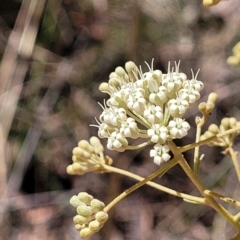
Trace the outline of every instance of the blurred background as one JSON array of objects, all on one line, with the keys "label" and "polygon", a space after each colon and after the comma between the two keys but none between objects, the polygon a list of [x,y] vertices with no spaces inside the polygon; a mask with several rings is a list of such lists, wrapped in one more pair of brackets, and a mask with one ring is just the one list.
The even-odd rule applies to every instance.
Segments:
[{"label": "blurred background", "polygon": [[[97,128],[89,127],[102,112],[98,103],[108,96],[99,92],[98,87],[101,82],[108,80],[108,75],[118,66],[124,66],[125,62],[131,60],[146,69],[145,61],[150,62],[154,57],[154,67],[166,73],[168,62],[181,61],[181,71],[191,77],[191,68],[195,72],[200,68],[198,79],[204,82],[205,87],[202,93],[202,100],[206,101],[207,95],[213,91],[219,94],[218,105],[204,129],[213,122],[220,123],[222,117],[235,117],[240,119],[240,81],[240,67],[229,67],[226,62],[227,57],[231,55],[231,49],[240,39],[240,0],[221,1],[218,5],[211,8],[204,8],[200,0],[72,0],[0,0],[0,7],[0,194],[0,218],[1,240],[30,240],[49,239],[76,240],[81,238],[75,229],[72,220],[76,210],[69,203],[70,196],[86,191],[107,204],[121,192],[134,184],[133,180],[114,174],[87,174],[83,176],[68,176],[65,169],[71,162],[72,150],[80,139],[88,139],[97,133]],[[110,213],[110,218],[102,230],[90,238],[94,240],[173,240],[177,239],[194,240],[228,239],[235,232],[224,219],[209,208],[189,204],[180,199],[144,186],[119,203]],[[200,175],[208,188],[239,199],[239,184],[231,162],[220,153],[221,149],[203,147],[200,152],[205,154]],[[114,160],[114,166],[131,171],[142,176],[147,176],[158,168],[149,157],[149,149],[119,153],[106,150],[106,154],[110,155]],[[179,167],[175,167],[156,182],[176,190],[197,195],[192,184]],[[176,144],[183,145],[194,141],[195,116],[199,114],[196,106],[190,110],[186,116],[192,127],[189,135]],[[191,165],[193,152],[184,154]],[[229,209],[233,212],[238,210]]]}]

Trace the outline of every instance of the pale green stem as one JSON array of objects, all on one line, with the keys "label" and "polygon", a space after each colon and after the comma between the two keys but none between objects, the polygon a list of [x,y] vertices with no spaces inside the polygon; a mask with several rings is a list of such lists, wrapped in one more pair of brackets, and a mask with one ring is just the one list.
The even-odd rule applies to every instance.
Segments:
[{"label": "pale green stem", "polygon": [[217,134],[217,135],[204,140],[196,143],[194,143],[187,145],[184,146],[179,148],[180,153],[181,152],[185,152],[196,147],[204,145],[218,138],[220,138],[226,135],[231,134],[235,132],[240,130],[240,126],[238,127],[236,127],[232,129],[226,131],[222,133]]},{"label": "pale green stem", "polygon": [[168,169],[174,166],[178,163],[178,159],[174,158],[172,160],[168,162],[163,166],[147,177],[141,181],[137,183],[128,189],[126,190],[117,197],[104,208],[104,211],[108,212],[111,208],[128,195],[139,188],[144,185],[148,182],[152,180],[154,178],[163,173]]},{"label": "pale green stem", "polygon": [[131,117],[147,128],[150,128],[151,126],[143,117],[137,114],[136,115],[134,114],[130,111],[126,109],[126,113]]},{"label": "pale green stem", "polygon": [[228,147],[230,148],[226,149],[229,153],[231,157],[235,170],[236,171],[239,182],[240,182],[240,169],[237,157],[237,151],[236,153],[232,147]]},{"label": "pale green stem", "polygon": [[234,205],[240,207],[240,202],[236,200],[225,196],[217,193],[213,191],[209,190],[205,190],[204,193],[208,195],[213,197],[218,198],[223,201]]},{"label": "pale green stem", "polygon": [[136,146],[129,146],[125,147],[127,151],[128,150],[134,150],[142,148],[148,145],[153,144],[150,140],[148,141],[143,143]]},{"label": "pale green stem", "polygon": [[183,169],[187,175],[191,180],[203,196],[206,198],[208,205],[215,209],[215,210],[223,216],[240,232],[240,226],[239,224],[229,212],[219,204],[218,204],[214,198],[204,193],[205,189],[204,185],[201,182],[195,172],[192,171],[192,170],[182,155],[178,148],[173,142],[169,142],[169,144],[168,144],[175,158],[179,160],[178,162]]},{"label": "pale green stem", "polygon": [[[187,194],[182,193],[166,187],[156,183],[150,181],[145,184],[148,185],[154,188],[159,190],[170,194],[184,199],[184,200],[197,204],[206,204],[206,203],[205,199]],[[105,170],[107,170],[111,172],[113,172],[129,177],[138,181],[140,181],[144,180],[144,178],[138,175],[132,173],[125,170],[120,169],[112,166],[106,165],[104,165]]]},{"label": "pale green stem", "polygon": [[138,137],[143,138],[148,138],[150,137],[146,134],[148,133],[140,133],[139,131],[138,136]]},{"label": "pale green stem", "polygon": [[[194,152],[194,164],[193,169],[196,174],[198,174],[199,170],[200,162],[200,146],[196,146],[198,147],[195,147]],[[200,139],[202,127],[205,121],[205,117],[203,116],[202,118],[197,120],[196,118],[197,125],[196,134],[196,138],[195,142],[197,143],[201,140]]]}]

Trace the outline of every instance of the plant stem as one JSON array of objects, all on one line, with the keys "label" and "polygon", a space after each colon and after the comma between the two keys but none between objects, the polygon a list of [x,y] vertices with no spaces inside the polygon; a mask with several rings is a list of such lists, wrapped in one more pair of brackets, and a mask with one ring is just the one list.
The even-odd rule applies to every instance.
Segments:
[{"label": "plant stem", "polygon": [[[201,130],[203,125],[205,121],[205,118],[203,117],[201,118],[199,118],[195,120],[197,125],[196,135],[196,139],[195,141],[197,144],[200,140]],[[198,147],[195,147],[194,154],[194,164],[193,169],[196,174],[198,174],[200,163],[199,154],[199,150],[200,146],[196,146]]]},{"label": "plant stem", "polygon": [[141,181],[137,183],[128,189],[126,190],[117,197],[104,208],[104,211],[108,212],[112,207],[128,195],[137,189],[144,185],[148,182],[150,181],[154,178],[163,173],[167,170],[174,166],[178,163],[178,159],[177,158],[173,158],[172,160],[168,162],[160,168]]},{"label": "plant stem", "polygon": [[206,198],[208,205],[215,209],[215,210],[227,219],[238,231],[239,234],[240,232],[240,226],[239,224],[229,212],[219,204],[217,202],[214,198],[204,193],[205,189],[204,185],[201,182],[197,176],[195,172],[192,171],[192,170],[182,155],[178,148],[173,142],[169,142],[169,146],[174,155],[175,159],[176,158],[180,160],[178,162],[183,169],[187,175],[198,189],[202,195]]},{"label": "plant stem", "polygon": [[237,151],[236,153],[232,147],[228,147],[230,148],[226,149],[230,155],[231,158],[234,166],[235,170],[236,171],[239,182],[240,182],[240,169],[237,157]]},{"label": "plant stem", "polygon": [[[148,185],[154,188],[159,190],[170,194],[176,196],[193,203],[200,204],[206,204],[206,202],[204,198],[194,196],[187,194],[182,193],[166,187],[156,183],[150,181],[145,184]],[[113,172],[129,177],[138,181],[140,181],[144,180],[144,178],[138,175],[132,173],[125,170],[120,169],[112,166],[106,165],[104,167],[107,171]]]},{"label": "plant stem", "polygon": [[236,132],[240,130],[240,126],[239,126],[237,127],[236,127],[232,129],[226,131],[222,133],[220,133],[214,136],[199,142],[190,144],[184,146],[179,148],[180,153],[181,152],[185,152],[196,147],[204,145],[218,138],[220,138],[226,135],[228,135]]}]

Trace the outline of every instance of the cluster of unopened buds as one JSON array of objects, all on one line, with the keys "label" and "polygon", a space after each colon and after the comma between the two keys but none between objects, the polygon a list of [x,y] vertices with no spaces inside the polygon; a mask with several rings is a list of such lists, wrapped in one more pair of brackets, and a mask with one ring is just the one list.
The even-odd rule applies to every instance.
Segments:
[{"label": "cluster of unopened buds", "polygon": [[[237,121],[236,118],[232,117],[230,118],[223,118],[219,127],[215,124],[211,124],[208,128],[208,129],[200,138],[200,140],[204,140],[215,136],[218,134],[226,132],[228,130],[232,129],[236,127],[240,127],[240,121]],[[214,140],[208,142],[207,144],[211,146],[217,146],[221,147],[226,148],[233,145],[234,140],[237,136],[239,133],[239,131],[235,132],[231,133],[233,134],[226,135],[223,137],[214,139]]]},{"label": "cluster of unopened buds", "polygon": [[92,196],[85,192],[82,192],[77,195],[73,196],[70,200],[71,205],[76,208],[77,214],[73,219],[74,225],[75,223],[75,228],[80,232],[80,236],[83,238],[87,238],[99,231],[107,220],[108,219],[108,215],[104,210],[105,204],[97,199],[94,199],[93,196]]},{"label": "cluster of unopened buds", "polygon": [[85,140],[83,140],[79,141],[78,146],[73,149],[73,155],[72,157],[73,163],[67,167],[67,173],[71,175],[81,175],[87,172],[99,172],[104,171],[104,164],[111,165],[112,163],[112,159],[103,153],[104,149],[101,143],[97,137],[91,137],[89,142]]},{"label": "cluster of unopened buds", "polygon": [[[100,138],[108,138],[107,147],[111,150],[121,151],[137,149],[151,144],[155,144],[150,151],[150,156],[154,158],[154,162],[159,165],[164,161],[170,160],[169,149],[167,142],[173,139],[179,139],[187,135],[190,125],[183,117],[186,112],[200,97],[200,92],[203,88],[203,83],[197,80],[197,76],[192,73],[192,77],[189,81],[185,73],[179,72],[179,64],[175,63],[175,67],[171,68],[169,63],[167,74],[163,74],[160,70],[153,70],[153,61],[150,67],[147,63],[149,70],[143,74],[141,67],[139,69],[132,61],[125,63],[125,69],[121,67],[117,67],[109,76],[109,81],[101,84],[99,88],[102,92],[110,94],[110,98],[101,106],[103,111],[99,119],[97,127],[99,128],[98,134]],[[130,139],[138,139],[143,139],[142,143],[136,146],[130,144]]]}]

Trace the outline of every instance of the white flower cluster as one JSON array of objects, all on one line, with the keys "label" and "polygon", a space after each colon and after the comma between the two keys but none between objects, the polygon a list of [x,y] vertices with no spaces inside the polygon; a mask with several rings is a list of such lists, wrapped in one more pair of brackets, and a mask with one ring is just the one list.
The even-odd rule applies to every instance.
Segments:
[{"label": "white flower cluster", "polygon": [[108,218],[108,214],[104,211],[105,204],[97,199],[94,199],[93,196],[85,192],[82,192],[77,195],[73,196],[70,200],[70,204],[74,207],[75,207],[77,211],[77,215],[73,218],[73,220],[75,224],[75,228],[80,232],[80,236],[83,238],[88,238],[100,230]]},{"label": "white flower cluster", "polygon": [[[124,69],[121,67],[117,67],[114,72],[110,74],[108,83],[103,83],[99,86],[100,91],[110,94],[110,98],[104,103],[103,110],[98,122],[99,126],[98,134],[100,138],[108,138],[107,147],[112,150],[123,151],[130,149],[135,149],[152,143],[156,144],[150,152],[150,156],[154,158],[154,162],[159,165],[163,161],[170,160],[169,149],[167,145],[167,141],[186,136],[190,126],[182,117],[185,113],[200,97],[200,92],[203,88],[203,84],[200,80],[199,82],[193,74],[192,79],[188,80],[186,74],[179,72],[179,64],[175,64],[175,68],[170,69],[169,63],[168,73],[164,74],[159,70],[153,70],[153,62],[151,67],[147,64],[149,71],[143,73],[141,67],[139,70],[133,62],[127,62]],[[145,145],[141,144],[137,146],[132,146],[128,143],[130,138],[134,139],[139,138],[145,139]]]}]

